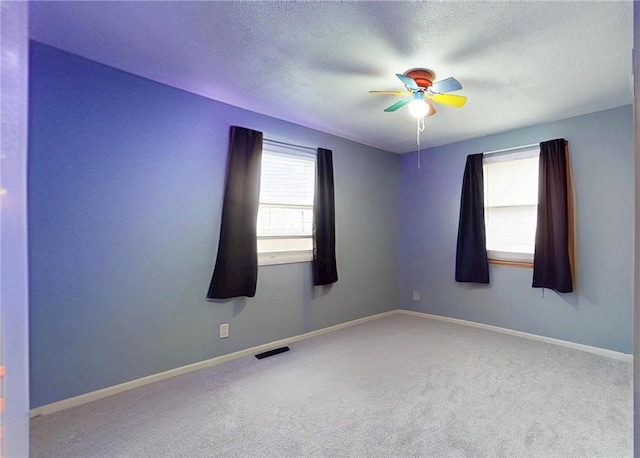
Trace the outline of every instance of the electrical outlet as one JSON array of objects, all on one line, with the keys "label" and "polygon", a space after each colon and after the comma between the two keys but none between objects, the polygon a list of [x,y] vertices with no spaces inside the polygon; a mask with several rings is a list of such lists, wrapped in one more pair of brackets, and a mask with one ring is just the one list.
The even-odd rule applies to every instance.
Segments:
[{"label": "electrical outlet", "polygon": [[229,336],[229,324],[227,323],[223,323],[225,324],[220,324],[219,337],[222,338],[228,338]]},{"label": "electrical outlet", "polygon": [[415,301],[419,301],[420,299],[420,292],[416,290],[414,290],[413,293],[413,300]]}]

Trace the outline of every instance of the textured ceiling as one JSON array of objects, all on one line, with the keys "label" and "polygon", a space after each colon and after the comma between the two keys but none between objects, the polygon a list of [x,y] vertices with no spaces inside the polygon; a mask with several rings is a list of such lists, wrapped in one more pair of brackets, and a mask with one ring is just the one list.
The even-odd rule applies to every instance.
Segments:
[{"label": "textured ceiling", "polygon": [[427,119],[421,142],[424,148],[583,114],[632,103],[632,2],[205,2],[32,2],[30,12],[30,35],[34,39],[117,68],[226,103],[398,153],[415,150],[415,122],[405,107],[394,113],[382,112],[398,98],[368,94],[367,90],[403,90],[395,74],[414,67],[426,67],[436,71],[436,80],[454,76],[464,87],[456,93],[470,97],[464,109],[436,105],[439,113]]}]

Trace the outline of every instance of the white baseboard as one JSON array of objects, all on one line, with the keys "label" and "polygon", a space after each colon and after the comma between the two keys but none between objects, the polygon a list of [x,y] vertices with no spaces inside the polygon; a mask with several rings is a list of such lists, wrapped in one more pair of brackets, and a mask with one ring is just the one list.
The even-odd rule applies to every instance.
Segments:
[{"label": "white baseboard", "polygon": [[191,364],[105,388],[31,409],[29,413],[30,418],[42,415],[46,415],[90,402],[169,378],[194,371],[211,367],[235,359],[256,354],[316,336],[381,318],[396,314],[398,310],[394,310],[343,323],[265,344]]},{"label": "white baseboard", "polygon": [[30,411],[30,417],[34,417],[53,413],[100,399],[169,378],[194,371],[212,367],[219,364],[239,358],[256,354],[316,336],[381,318],[397,314],[402,314],[443,321],[493,331],[579,350],[605,357],[626,362],[633,362],[633,355],[552,338],[470,321],[408,310],[398,309],[382,313],[362,318],[276,341],[210,359],[116,385],[88,393],[63,400],[35,408]]},{"label": "white baseboard", "polygon": [[553,338],[510,329],[454,318],[414,311],[397,309],[396,313],[404,314],[453,323],[492,331],[511,335],[556,345],[574,349],[591,353],[611,359],[627,362],[633,362],[633,355],[567,341]]}]

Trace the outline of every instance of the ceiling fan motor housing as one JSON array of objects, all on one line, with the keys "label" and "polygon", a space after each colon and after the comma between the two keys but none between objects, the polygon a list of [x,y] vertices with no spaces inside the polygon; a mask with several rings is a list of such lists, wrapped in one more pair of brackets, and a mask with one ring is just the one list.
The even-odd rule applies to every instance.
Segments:
[{"label": "ceiling fan motor housing", "polygon": [[423,68],[416,68],[405,71],[404,75],[413,79],[419,87],[426,89],[432,85],[435,78],[435,74],[433,71]]}]

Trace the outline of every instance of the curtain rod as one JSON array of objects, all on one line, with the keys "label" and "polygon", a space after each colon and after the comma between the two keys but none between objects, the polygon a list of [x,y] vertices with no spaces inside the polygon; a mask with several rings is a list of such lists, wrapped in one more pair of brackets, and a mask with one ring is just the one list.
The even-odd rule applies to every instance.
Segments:
[{"label": "curtain rod", "polygon": [[482,153],[485,155],[491,155],[509,152],[511,151],[530,148],[537,146],[539,146],[539,143],[533,143],[535,144],[531,144],[514,147],[507,148],[495,150]]},{"label": "curtain rod", "polygon": [[263,138],[263,142],[271,143],[276,145],[280,145],[292,147],[296,148],[309,150],[317,153],[317,149],[315,148],[298,145],[293,144],[274,140]]}]

